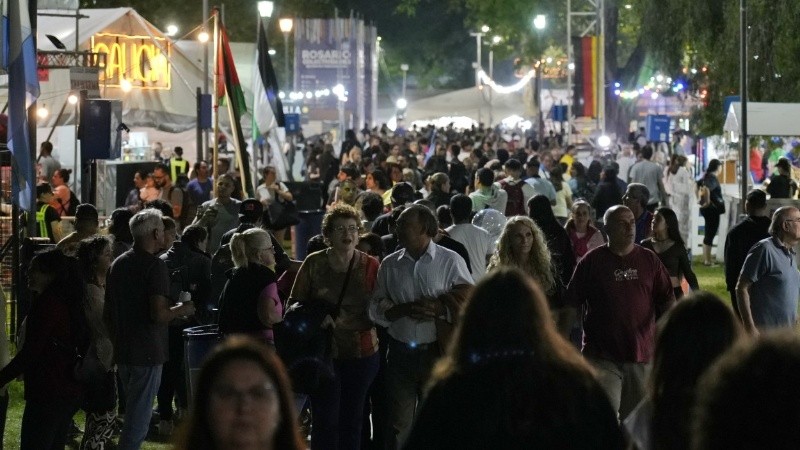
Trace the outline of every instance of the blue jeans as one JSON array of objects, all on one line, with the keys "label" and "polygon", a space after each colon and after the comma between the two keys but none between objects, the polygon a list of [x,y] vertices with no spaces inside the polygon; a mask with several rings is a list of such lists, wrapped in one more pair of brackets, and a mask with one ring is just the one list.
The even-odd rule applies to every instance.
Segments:
[{"label": "blue jeans", "polygon": [[55,399],[51,401],[42,401],[30,400],[26,401],[21,426],[21,440],[20,449],[27,450],[64,449],[67,434],[73,415],[79,410],[80,400]]},{"label": "blue jeans", "polygon": [[118,446],[118,450],[138,450],[147,436],[154,400],[160,384],[162,365],[150,366],[136,366],[119,364],[119,374],[123,385],[126,398],[126,410],[124,424]]},{"label": "blue jeans", "polygon": [[379,354],[376,353],[368,357],[351,359],[334,360],[335,381],[329,388],[311,396],[312,418],[312,431],[311,448],[315,450],[326,449],[337,450],[360,450],[364,406],[368,390],[379,368]]}]

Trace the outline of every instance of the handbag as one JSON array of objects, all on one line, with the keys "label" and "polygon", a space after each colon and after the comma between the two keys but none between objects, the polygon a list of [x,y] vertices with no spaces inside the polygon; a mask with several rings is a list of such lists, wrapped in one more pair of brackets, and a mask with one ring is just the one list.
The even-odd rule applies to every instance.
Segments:
[{"label": "handbag", "polygon": [[294,303],[285,313],[283,320],[273,326],[274,339],[277,353],[284,363],[291,379],[294,392],[312,395],[323,389],[333,381],[334,377],[331,361],[332,331],[321,326],[327,315],[335,319],[338,315],[351,274],[356,254],[351,259],[341,292],[335,306],[330,305],[327,301],[319,299]]},{"label": "handbag", "polygon": [[270,224],[269,228],[272,230],[281,230],[300,223],[299,215],[295,201],[285,201],[275,200],[268,207],[270,219]]}]

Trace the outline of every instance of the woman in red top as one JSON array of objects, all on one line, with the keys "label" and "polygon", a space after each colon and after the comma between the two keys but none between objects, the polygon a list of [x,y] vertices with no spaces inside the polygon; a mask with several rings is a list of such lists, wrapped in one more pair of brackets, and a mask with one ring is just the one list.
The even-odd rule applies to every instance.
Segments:
[{"label": "woman in red top", "polygon": [[16,355],[7,366],[0,371],[0,388],[22,374],[25,387],[24,397],[26,402],[21,427],[21,449],[63,449],[72,416],[78,411],[85,394],[85,386],[74,379],[73,370],[76,359],[76,349],[86,349],[89,341],[89,332],[84,312],[85,286],[75,260],[54,249],[36,255],[31,262],[28,271],[28,286],[33,295],[30,311],[26,319],[25,341]]},{"label": "woman in red top", "polygon": [[571,211],[571,217],[566,223],[565,228],[572,243],[573,251],[576,261],[580,260],[588,251],[605,244],[605,239],[602,233],[593,224],[591,218],[591,206],[584,200],[579,200],[574,202]]}]

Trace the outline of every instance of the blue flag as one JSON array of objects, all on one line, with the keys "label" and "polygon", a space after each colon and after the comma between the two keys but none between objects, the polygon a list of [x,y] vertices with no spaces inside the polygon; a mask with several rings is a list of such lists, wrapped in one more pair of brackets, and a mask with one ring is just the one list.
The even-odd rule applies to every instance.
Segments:
[{"label": "blue flag", "polygon": [[429,140],[429,147],[425,155],[425,160],[426,164],[430,157],[435,154],[436,142],[435,142],[437,134],[437,130],[436,127],[434,127]]},{"label": "blue flag", "polygon": [[39,95],[39,88],[35,42],[31,27],[27,0],[13,0],[8,3],[8,26],[6,34],[8,43],[7,70],[9,74],[8,145],[12,155],[12,202],[23,209],[30,210],[35,177],[29,139],[27,110]]}]

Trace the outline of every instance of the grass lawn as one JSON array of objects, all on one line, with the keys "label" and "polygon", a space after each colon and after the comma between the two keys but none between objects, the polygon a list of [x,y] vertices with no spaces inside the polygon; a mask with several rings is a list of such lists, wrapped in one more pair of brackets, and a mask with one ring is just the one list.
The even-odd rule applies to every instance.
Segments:
[{"label": "grass lawn", "polygon": [[[23,383],[20,381],[15,381],[9,384],[10,398],[7,415],[5,432],[3,438],[3,448],[8,450],[15,449],[19,449],[20,445],[19,441],[20,437],[21,421],[24,408],[23,391]],[[145,450],[167,450],[171,448],[167,440],[155,435],[150,435],[141,448]],[[75,418],[76,422],[82,430],[84,427],[84,415],[82,411],[79,411]],[[69,448],[78,448],[80,443],[80,438],[67,447]]]}]

